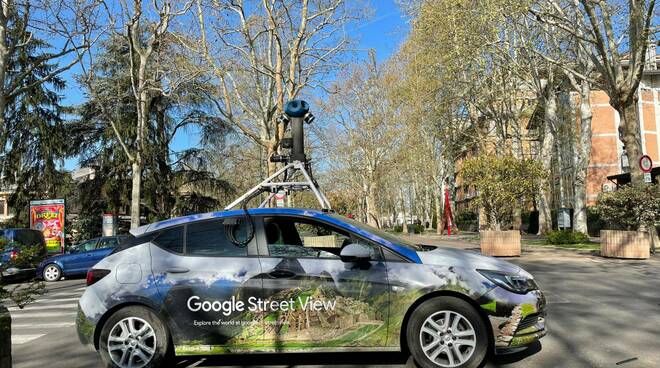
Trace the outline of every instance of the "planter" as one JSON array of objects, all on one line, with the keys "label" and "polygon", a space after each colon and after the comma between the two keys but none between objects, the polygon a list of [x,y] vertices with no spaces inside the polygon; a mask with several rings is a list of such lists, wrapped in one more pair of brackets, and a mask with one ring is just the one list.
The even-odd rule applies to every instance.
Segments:
[{"label": "planter", "polygon": [[521,236],[519,230],[501,231],[492,231],[484,230],[480,232],[480,239],[481,253],[490,256],[520,256],[521,252]]},{"label": "planter", "polygon": [[9,312],[5,306],[0,305],[0,368],[11,368],[12,364],[11,355],[11,318]]},{"label": "planter", "polygon": [[650,249],[652,240],[651,235],[647,232],[612,230],[601,230],[600,234],[601,248],[601,256],[607,257],[631,259],[648,259],[650,256]]}]

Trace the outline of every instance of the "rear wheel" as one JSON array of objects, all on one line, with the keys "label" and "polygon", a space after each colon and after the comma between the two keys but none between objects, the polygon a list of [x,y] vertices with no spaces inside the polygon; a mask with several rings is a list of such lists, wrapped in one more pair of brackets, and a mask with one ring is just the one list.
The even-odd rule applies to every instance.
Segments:
[{"label": "rear wheel", "polygon": [[54,282],[60,280],[62,276],[62,273],[60,267],[55,264],[49,264],[43,269],[42,276],[45,281],[50,282]]},{"label": "rear wheel", "polygon": [[486,326],[477,312],[469,303],[454,297],[438,297],[427,301],[417,307],[410,319],[406,334],[408,346],[416,363],[422,368],[477,368],[483,361],[488,349],[488,339]]},{"label": "rear wheel", "polygon": [[167,328],[157,315],[149,309],[138,306],[130,306],[115,312],[105,323],[100,335],[99,346],[102,358],[107,367],[118,368],[145,368],[160,367],[164,365],[165,359],[168,354],[170,337]]}]

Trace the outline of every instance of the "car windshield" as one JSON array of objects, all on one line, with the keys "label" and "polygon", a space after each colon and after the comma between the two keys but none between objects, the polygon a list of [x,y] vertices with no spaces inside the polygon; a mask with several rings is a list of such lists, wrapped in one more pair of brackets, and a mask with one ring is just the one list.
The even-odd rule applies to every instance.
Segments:
[{"label": "car windshield", "polygon": [[356,227],[371,233],[392,243],[417,251],[422,251],[425,249],[421,246],[413,243],[400,237],[380,229],[371,226],[366,224],[347,217],[336,214],[330,214],[330,216],[341,221],[348,223]]}]

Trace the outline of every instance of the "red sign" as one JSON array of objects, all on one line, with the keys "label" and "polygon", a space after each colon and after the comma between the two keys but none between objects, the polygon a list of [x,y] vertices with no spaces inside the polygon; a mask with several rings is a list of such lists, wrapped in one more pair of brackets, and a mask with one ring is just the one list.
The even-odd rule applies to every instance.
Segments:
[{"label": "red sign", "polygon": [[63,253],[65,236],[64,228],[65,220],[65,203],[63,199],[30,201],[30,228],[41,231],[44,236],[48,253]]},{"label": "red sign", "polygon": [[643,172],[647,173],[651,172],[653,165],[653,163],[651,157],[647,155],[640,156],[639,163],[640,168]]}]

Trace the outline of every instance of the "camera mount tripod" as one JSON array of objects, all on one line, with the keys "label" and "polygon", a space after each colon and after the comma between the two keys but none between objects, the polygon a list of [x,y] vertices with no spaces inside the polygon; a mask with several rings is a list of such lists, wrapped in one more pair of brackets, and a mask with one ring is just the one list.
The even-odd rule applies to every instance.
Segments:
[{"label": "camera mount tripod", "polygon": [[[228,210],[240,205],[244,206],[247,202],[261,193],[268,192],[268,197],[260,203],[259,208],[266,207],[277,192],[283,190],[289,193],[297,191],[311,190],[323,210],[331,210],[331,205],[325,196],[321,191],[317,181],[313,178],[309,161],[304,152],[304,138],[303,123],[311,124],[315,118],[309,111],[309,105],[303,100],[293,100],[286,103],[285,112],[278,120],[280,124],[285,123],[291,123],[291,138],[283,138],[280,146],[291,150],[290,155],[275,155],[270,158],[271,162],[282,162],[287,164],[224,208]],[[297,174],[301,174],[301,180],[293,181]],[[281,182],[276,180],[283,175]]]}]

